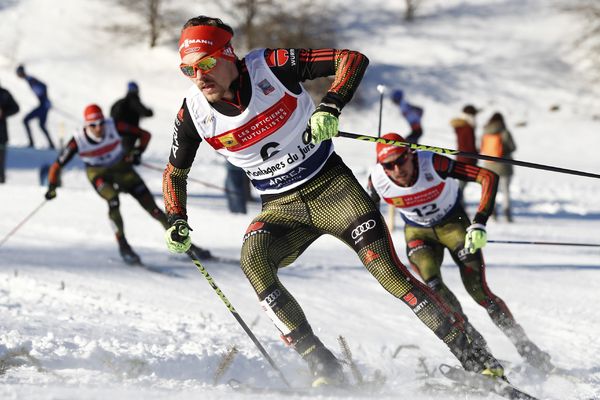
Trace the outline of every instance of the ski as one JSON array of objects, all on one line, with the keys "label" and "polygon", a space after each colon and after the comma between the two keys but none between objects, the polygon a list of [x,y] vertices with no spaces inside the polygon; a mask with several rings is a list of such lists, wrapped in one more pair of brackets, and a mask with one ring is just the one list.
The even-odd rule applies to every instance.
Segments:
[{"label": "ski", "polygon": [[230,379],[227,383],[229,387],[238,392],[249,394],[275,394],[284,395],[307,396],[337,396],[344,397],[353,394],[362,394],[371,395],[381,389],[381,385],[374,382],[367,381],[360,384],[349,384],[345,386],[335,386],[327,385],[315,387],[276,387],[260,386],[239,381],[235,379]]},{"label": "ski", "polygon": [[134,264],[128,264],[129,266],[134,267],[138,267],[146,270],[153,273],[160,274],[166,276],[173,277],[182,278],[183,276],[171,270],[171,268],[148,265],[142,262]]},{"label": "ski", "polygon": [[301,396],[317,394],[316,393],[313,388],[301,388],[281,387],[277,387],[257,386],[252,384],[241,382],[235,379],[230,379],[227,383],[229,387],[238,392],[250,394],[270,394],[293,395],[303,395]]},{"label": "ski", "polygon": [[109,263],[116,263],[124,265],[128,267],[134,268],[138,268],[146,270],[146,271],[166,276],[180,278],[184,277],[184,276],[173,271],[171,267],[152,265],[147,264],[142,261],[131,263],[121,259],[109,258]]},{"label": "ski", "polygon": [[454,381],[471,388],[484,390],[498,395],[505,398],[513,400],[538,400],[538,399],[520,390],[508,382],[498,378],[490,377],[467,371],[461,368],[450,366],[446,364],[441,364],[439,367],[440,372],[446,377]]},{"label": "ski", "polygon": [[240,265],[240,261],[239,259],[224,257],[217,256],[213,256],[211,255],[210,257],[204,260],[200,260],[203,262],[214,263],[229,264],[233,265],[238,266]]}]

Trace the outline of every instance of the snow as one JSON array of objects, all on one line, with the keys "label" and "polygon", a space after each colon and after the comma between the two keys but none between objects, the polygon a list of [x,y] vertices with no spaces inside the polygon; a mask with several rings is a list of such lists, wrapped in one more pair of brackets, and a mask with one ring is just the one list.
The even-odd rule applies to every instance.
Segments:
[{"label": "snow", "polygon": [[[276,388],[283,385],[209,285],[187,258],[167,254],[162,229],[130,196],[120,196],[128,240],[147,264],[171,275],[125,266],[119,261],[104,202],[93,192],[77,159],[65,171],[57,199],[47,203],[0,247],[0,359],[8,369],[0,377],[0,399],[98,399],[281,398],[282,394],[258,395],[236,393],[225,384],[230,378]],[[516,159],[598,173],[599,121],[592,118],[598,107],[598,91],[573,61],[572,44],[578,23],[544,0],[453,0],[424,2],[419,19],[412,25],[398,24],[401,7],[385,0],[355,0],[353,8],[338,0],[329,3],[338,9],[346,47],[363,51],[372,61],[358,93],[367,107],[348,106],[341,118],[341,130],[376,135],[378,111],[377,84],[403,88],[409,100],[425,107],[423,143],[453,148],[455,139],[448,122],[468,101],[484,109],[478,120],[480,125],[497,109],[505,114],[518,146]],[[7,183],[0,186],[0,240],[42,202],[45,188],[38,185],[38,168],[55,158],[34,126],[37,151],[22,148],[28,141],[19,121],[36,102],[26,85],[13,74],[16,64],[25,62],[30,73],[47,82],[56,109],[50,112],[49,127],[56,138],[68,139],[85,104],[95,101],[105,108],[124,93],[126,81],[134,79],[140,84],[142,100],[155,110],[155,117],[141,123],[154,134],[144,161],[160,168],[166,163],[174,117],[188,84],[177,70],[177,52],[171,42],[150,51],[143,44],[122,43],[101,29],[104,22],[127,17],[110,2],[22,0],[0,4],[0,80],[20,102],[22,113],[10,120]],[[598,248],[489,244],[485,249],[489,287],[505,300],[530,337],[552,354],[555,364],[578,374],[580,380],[554,376],[544,380],[527,373],[510,372],[510,365],[524,366],[515,349],[467,294],[449,257],[445,260],[443,274],[472,322],[485,335],[495,356],[508,362],[511,381],[543,399],[600,399],[600,368],[594,355],[600,351],[599,273]],[[379,368],[388,380],[374,397],[424,399],[479,399],[477,394],[430,393],[423,390],[419,357],[431,369],[442,363],[457,364],[445,346],[417,320],[409,309],[385,292],[361,265],[353,252],[331,237],[320,238],[295,264],[281,271],[281,279],[301,304],[318,336],[331,348],[338,350],[337,336],[344,335],[361,370],[368,378]],[[489,239],[597,243],[600,186],[598,180],[517,167],[512,190],[516,223],[489,221]],[[239,266],[225,262],[205,262],[207,270],[294,386],[305,386],[309,380],[304,362],[280,341],[275,328],[262,311]],[[222,257],[238,258],[243,233],[260,206],[253,202],[247,215],[228,214],[223,192],[190,181],[189,211],[194,241]],[[371,144],[337,138],[335,147],[363,183],[375,155]],[[223,186],[223,160],[202,145],[190,177],[214,185]],[[383,130],[405,132],[408,127],[388,98],[384,103]],[[223,355],[234,345],[239,351],[231,367],[216,386],[212,379]],[[137,168],[161,205],[161,173],[147,168]],[[392,232],[400,258],[407,263],[401,225]],[[470,212],[475,209],[479,194],[477,185],[468,185],[466,195]],[[222,15],[214,6],[205,12]],[[373,397],[358,393],[348,397]],[[548,111],[556,103],[560,111]]]}]

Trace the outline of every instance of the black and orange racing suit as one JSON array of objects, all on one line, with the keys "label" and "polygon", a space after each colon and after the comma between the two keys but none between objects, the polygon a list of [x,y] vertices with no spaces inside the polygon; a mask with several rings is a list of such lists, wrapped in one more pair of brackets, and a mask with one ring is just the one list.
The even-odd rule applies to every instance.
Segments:
[{"label": "black and orange racing suit", "polygon": [[[245,235],[241,253],[241,266],[266,311],[282,333],[285,340],[304,356],[321,344],[314,334],[300,306],[280,281],[277,274],[278,269],[290,264],[314,241],[323,234],[333,235],[354,249],[367,269],[387,291],[407,304],[422,322],[444,341],[467,369],[480,371],[497,361],[466,333],[463,319],[454,313],[425,285],[412,278],[410,273],[397,257],[384,221],[374,203],[339,156],[333,153],[316,176],[297,188],[282,193],[262,196],[263,207],[261,212],[251,223]],[[299,55],[295,63],[273,63],[273,55],[278,50],[266,50],[264,56],[274,75],[292,92],[301,93],[301,81],[334,75],[334,80],[322,102],[335,104],[340,110],[350,100],[365,71],[368,61],[362,54],[353,51],[329,49],[294,49],[293,53]],[[167,214],[171,223],[180,218],[187,219],[186,206],[186,179],[199,145],[202,140],[194,125],[185,101],[175,122],[173,146],[177,146],[177,157],[171,156],[164,174],[163,187]],[[235,101],[219,101],[210,105],[224,115],[237,115],[249,104],[251,91],[249,76],[243,60],[238,60],[239,78],[232,83]]]},{"label": "black and orange racing suit", "polygon": [[[454,206],[441,221],[432,226],[426,227],[417,225],[406,219],[404,230],[407,256],[414,270],[419,274],[429,287],[439,294],[454,311],[460,313],[463,318],[467,319],[457,298],[443,282],[441,271],[445,248],[447,249],[459,269],[465,289],[474,300],[487,311],[492,320],[515,345],[518,350],[530,342],[521,326],[517,323],[505,302],[491,291],[487,283],[485,273],[485,264],[481,249],[472,254],[464,249],[466,230],[471,223],[461,203],[457,201]],[[454,160],[435,153],[432,160],[434,169],[442,179],[452,178],[466,182],[475,182],[481,184],[481,198],[473,222],[485,225],[494,208],[499,176],[488,169]],[[378,204],[380,197],[369,180],[368,188],[372,199]],[[417,151],[412,162],[417,172],[419,167]]]},{"label": "black and orange racing suit", "polygon": [[[157,205],[151,193],[142,179],[132,166],[133,156],[132,152],[135,148],[135,153],[140,154],[146,149],[151,137],[149,132],[129,125],[117,123],[116,128],[122,139],[124,151],[122,159],[111,166],[98,166],[86,165],[86,176],[96,191],[108,203],[108,215],[117,240],[121,246],[127,243],[124,232],[124,224],[120,211],[119,192],[128,193],[134,197],[144,209],[166,229],[169,225],[165,214]],[[79,152],[76,140],[72,137],[50,168],[48,176],[49,185],[57,187],[60,171]]]}]

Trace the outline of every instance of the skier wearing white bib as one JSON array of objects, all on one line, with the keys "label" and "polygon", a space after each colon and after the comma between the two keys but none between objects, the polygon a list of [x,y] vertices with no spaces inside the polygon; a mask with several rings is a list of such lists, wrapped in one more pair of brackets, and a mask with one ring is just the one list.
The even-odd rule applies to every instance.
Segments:
[{"label": "skier wearing white bib", "polygon": [[[180,40],[181,71],[193,83],[176,118],[170,158],[164,174],[163,191],[168,218],[172,226],[167,232],[167,245],[173,252],[186,252],[190,242],[186,205],[186,180],[200,143],[204,141],[232,163],[244,170],[261,196],[262,210],[247,229],[241,252],[241,266],[267,314],[280,332],[283,339],[306,360],[315,379],[313,384],[340,384],[344,381],[341,364],[314,333],[300,305],[278,278],[278,269],[291,264],[321,235],[330,234],[350,246],[357,254],[367,269],[387,291],[407,304],[422,322],[444,342],[468,370],[502,376],[504,370],[485,347],[481,346],[466,332],[462,318],[454,313],[425,285],[413,278],[396,256],[382,216],[350,170],[335,152],[331,140],[338,132],[338,115],[351,99],[367,67],[368,59],[357,51],[332,49],[255,49],[242,59],[237,58],[231,45],[233,30],[219,19],[201,16],[190,20],[184,25]],[[316,108],[300,82],[326,76],[335,76],[331,86]]]},{"label": "skier wearing white bib", "polygon": [[[431,152],[419,151],[413,152],[406,148],[378,143],[376,147],[377,163],[372,170],[368,185],[371,198],[377,203],[382,199],[399,210],[405,222],[404,231],[409,261],[427,285],[442,297],[449,306],[467,320],[458,300],[442,280],[441,267],[445,248],[449,251],[460,271],[462,280],[467,291],[478,304],[484,307],[493,321],[513,343],[521,356],[534,366],[548,372],[553,368],[549,356],[528,339],[523,329],[516,321],[503,300],[490,291],[486,281],[484,260],[481,249],[486,243],[486,223],[494,205],[494,200],[498,184],[498,176],[490,170],[461,162]],[[457,180],[480,183],[482,194],[478,210],[472,224],[458,200],[459,185]],[[389,133],[381,138],[405,142],[399,134]]]}]

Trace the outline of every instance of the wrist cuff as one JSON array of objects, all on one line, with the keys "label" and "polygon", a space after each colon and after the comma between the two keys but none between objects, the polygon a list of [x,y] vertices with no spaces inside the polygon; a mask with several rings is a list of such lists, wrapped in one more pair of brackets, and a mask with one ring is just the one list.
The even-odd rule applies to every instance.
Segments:
[{"label": "wrist cuff", "polygon": [[471,225],[467,228],[467,232],[470,232],[476,230],[480,230],[484,232],[486,232],[486,226],[483,224],[476,223]]}]

